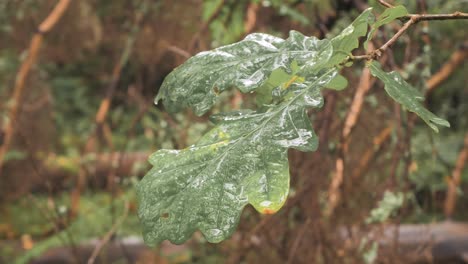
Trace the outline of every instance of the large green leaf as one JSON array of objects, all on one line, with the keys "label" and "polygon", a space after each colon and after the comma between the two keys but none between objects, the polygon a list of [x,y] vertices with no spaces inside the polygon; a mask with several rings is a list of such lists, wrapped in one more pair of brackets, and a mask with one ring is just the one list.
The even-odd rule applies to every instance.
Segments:
[{"label": "large green leaf", "polygon": [[154,167],[139,184],[137,189],[139,200],[139,214],[143,227],[145,242],[152,245],[166,239],[174,243],[181,243],[188,239],[195,230],[200,230],[209,242],[218,242],[230,236],[236,227],[243,207],[250,203],[261,213],[272,213],[277,211],[286,200],[289,188],[289,172],[287,156],[288,147],[304,151],[316,150],[318,142],[306,112],[307,107],[319,107],[324,103],[319,89],[328,84],[336,75],[337,69],[331,68],[307,79],[303,83],[292,85],[288,90],[288,95],[284,101],[264,112],[244,111],[213,116],[212,120],[217,125],[201,139],[198,143],[183,150],[159,150],[150,157],[150,161]]},{"label": "large green leaf", "polygon": [[381,26],[389,23],[393,21],[398,18],[408,15],[408,11],[407,10],[404,6],[399,5],[397,6],[386,9],[378,18],[377,20],[373,25],[372,23],[371,29],[367,36],[367,40],[364,42],[364,46],[367,50],[367,45],[369,40],[373,37],[373,35],[377,29]]},{"label": "large green leaf", "polygon": [[232,87],[237,87],[243,92],[249,92],[261,87],[275,69],[281,69],[288,73],[292,70],[291,65],[294,60],[300,67],[307,64],[310,68],[322,62],[327,61],[332,52],[332,48],[328,40],[319,40],[314,37],[307,37],[296,31],[291,31],[288,39],[284,40],[270,35],[258,33],[250,34],[243,41],[208,51],[199,53],[177,68],[167,76],[155,100],[163,99],[165,105],[169,111],[177,111],[187,107],[193,107],[197,115],[202,115],[210,109],[215,102],[217,96],[222,92]]},{"label": "large green leaf", "polygon": [[384,82],[386,92],[397,102],[406,108],[408,111],[413,112],[423,119],[434,131],[438,132],[438,127],[435,125],[450,127],[450,124],[445,120],[438,117],[424,107],[421,103],[424,99],[423,95],[404,80],[400,74],[394,71],[388,73],[383,71],[380,64],[374,60],[370,65],[371,74]]}]

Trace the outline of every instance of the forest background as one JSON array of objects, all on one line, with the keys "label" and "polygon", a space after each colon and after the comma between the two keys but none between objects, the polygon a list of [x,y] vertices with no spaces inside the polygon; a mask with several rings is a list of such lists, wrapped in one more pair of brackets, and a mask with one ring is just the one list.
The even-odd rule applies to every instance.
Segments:
[{"label": "forest background", "polygon": [[[0,162],[0,262],[50,261],[53,257],[67,259],[72,263],[91,260],[132,262],[143,259],[158,263],[217,263],[221,262],[322,263],[338,260],[348,263],[359,262],[390,261],[396,259],[425,259],[425,241],[419,240],[420,252],[408,254],[400,250],[398,237],[389,239],[391,246],[386,247],[376,237],[399,225],[438,223],[448,219],[456,220],[456,224],[441,230],[450,238],[451,231],[467,235],[467,209],[468,171],[464,166],[468,149],[468,94],[466,74],[466,59],[468,55],[467,21],[440,21],[420,23],[409,30],[381,59],[382,64],[399,72],[425,94],[425,105],[433,112],[450,122],[451,127],[442,129],[437,134],[386,96],[382,86],[360,67],[344,69],[343,73],[350,81],[344,92],[326,91],[324,109],[311,111],[310,116],[320,139],[319,151],[312,153],[290,151],[291,194],[284,208],[274,215],[262,216],[249,207],[244,210],[238,230],[231,239],[220,244],[208,244],[198,232],[184,245],[176,246],[166,243],[153,250],[141,244],[141,230],[136,214],[135,185],[149,168],[147,156],[161,148],[183,148],[195,142],[211,127],[208,116],[197,117],[189,110],[175,114],[166,113],[163,105],[154,105],[153,99],[166,75],[196,53],[238,41],[251,32],[264,32],[284,38],[292,28],[306,35],[322,38],[336,35],[367,7],[372,6],[376,15],[386,9],[378,1],[350,0],[270,1],[198,0],[171,1],[167,0],[59,1],[5,0],[0,3],[0,150],[6,150]],[[450,13],[468,10],[468,1],[460,0],[388,1],[404,5],[412,13]],[[252,95],[233,90],[223,94],[212,113],[254,106]],[[325,216],[322,209],[336,189],[331,188],[338,158],[344,158],[343,184],[339,190],[341,198],[332,214]],[[402,26],[396,21],[378,31],[373,44],[380,47]],[[44,23],[58,7],[62,11],[52,25]],[[23,95],[17,98],[18,86],[22,86]]]}]

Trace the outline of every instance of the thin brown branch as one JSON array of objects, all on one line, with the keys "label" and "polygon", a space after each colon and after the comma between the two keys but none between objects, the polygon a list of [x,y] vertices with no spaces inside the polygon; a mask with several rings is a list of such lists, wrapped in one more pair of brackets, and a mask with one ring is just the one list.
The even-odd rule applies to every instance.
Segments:
[{"label": "thin brown branch", "polygon": [[405,23],[401,29],[397,31],[394,36],[383,45],[379,48],[372,51],[364,55],[360,55],[356,56],[351,55],[348,60],[372,60],[380,58],[385,51],[395,43],[398,39],[400,37],[413,25],[418,23],[422,21],[445,20],[449,20],[468,19],[468,13],[464,13],[458,11],[451,14],[411,14],[405,17],[403,17],[409,20]]},{"label": "thin brown branch", "polygon": [[5,131],[4,141],[0,149],[0,176],[1,176],[3,168],[5,156],[11,146],[14,134],[16,129],[15,124],[19,114],[24,95],[24,90],[29,72],[36,62],[39,51],[41,47],[44,35],[50,31],[63,15],[72,0],[60,0],[58,3],[44,21],[39,25],[38,30],[32,38],[29,48],[27,57],[20,67],[18,72],[13,90],[13,96],[12,105],[8,115],[8,123],[6,124]]},{"label": "thin brown branch", "polygon": [[366,94],[372,86],[370,68],[364,68],[354,97],[349,111],[346,118],[344,128],[342,132],[342,136],[346,144],[349,137],[352,130],[355,126],[361,111],[364,102],[364,98]]},{"label": "thin brown branch", "polygon": [[98,111],[96,115],[96,123],[99,125],[103,123],[106,117],[114,94],[121,74],[122,69],[128,62],[133,49],[136,38],[140,28],[140,24],[144,17],[145,13],[137,12],[134,23],[133,28],[127,39],[125,46],[121,55],[119,59],[112,72],[112,76],[106,91],[106,98],[102,101]]},{"label": "thin brown branch", "polygon": [[444,20],[451,20],[468,19],[468,13],[460,12],[461,11],[457,11],[451,14],[411,14],[406,18],[410,18],[416,20],[416,23],[422,21]]},{"label": "thin brown branch", "polygon": [[71,0],[60,0],[46,19],[39,25],[38,30],[40,34],[44,34],[48,32],[54,27],[68,7],[71,2]]},{"label": "thin brown branch", "polygon": [[437,73],[431,76],[431,78],[426,82],[427,88],[427,92],[429,93],[440,84],[444,81],[456,70],[459,65],[463,63],[468,56],[468,49],[462,47],[453,53],[448,61],[444,63]]},{"label": "thin brown branch", "polygon": [[170,46],[166,49],[185,58],[186,59],[190,58],[193,55],[187,51],[180,48],[176,46]]},{"label": "thin brown branch", "polygon": [[389,3],[385,2],[387,1],[382,0],[378,0],[379,3],[384,6],[388,8],[390,8],[395,7]]},{"label": "thin brown branch", "polygon": [[451,177],[448,182],[448,186],[447,195],[445,200],[444,211],[446,217],[451,218],[454,212],[456,204],[457,189],[460,183],[461,179],[462,172],[465,166],[466,161],[468,158],[468,133],[466,133],[464,139],[464,145],[458,156],[456,164]]},{"label": "thin brown branch", "polygon": [[357,167],[353,170],[352,177],[353,181],[357,181],[359,177],[366,172],[368,168],[370,163],[373,159],[374,158],[376,153],[380,151],[382,148],[383,143],[387,141],[390,138],[392,130],[393,130],[393,126],[389,126],[385,128],[378,134],[378,135],[374,137],[372,146],[371,146],[365,151],[363,155],[362,155]]},{"label": "thin brown branch", "polygon": [[328,217],[332,215],[339,202],[341,194],[340,189],[344,180],[344,161],[348,147],[349,139],[352,130],[355,126],[361,111],[365,95],[369,90],[372,85],[370,69],[366,67],[363,71],[350,108],[347,114],[340,141],[340,145],[338,151],[338,157],[335,163],[335,169],[332,180],[329,187],[328,196],[328,204],[324,215]]},{"label": "thin brown branch", "polygon": [[110,240],[114,233],[115,233],[125,220],[128,214],[129,209],[129,205],[128,201],[126,201],[124,206],[124,210],[123,214],[120,218],[111,228],[105,235],[102,240],[98,243],[93,252],[87,263],[89,264],[93,264],[102,249]]},{"label": "thin brown branch", "polygon": [[334,212],[336,208],[339,203],[341,197],[341,193],[340,189],[344,180],[344,158],[342,157],[338,157],[335,163],[335,170],[333,174],[332,180],[329,187],[328,194],[328,202],[326,210],[325,209],[324,214],[326,217],[330,217]]},{"label": "thin brown branch", "polygon": [[122,52],[112,71],[111,78],[106,88],[105,98],[101,102],[95,117],[96,126],[85,144],[85,152],[93,151],[96,140],[95,138],[99,131],[104,133],[107,143],[112,149],[112,142],[111,138],[107,132],[104,123],[111,106],[112,101],[120,79],[122,70],[128,62],[133,51],[134,46],[138,33],[140,32],[141,24],[147,13],[148,8],[144,8],[147,2],[143,1],[141,4],[141,8],[136,12],[130,33],[128,35]]},{"label": "thin brown branch", "polygon": [[195,34],[190,42],[189,49],[192,53],[196,50],[197,44],[200,40],[202,35],[207,31],[211,23],[220,15],[222,10],[226,3],[226,0],[222,0],[211,15],[202,25],[197,33]]},{"label": "thin brown branch", "polygon": [[397,141],[394,148],[391,160],[390,175],[389,179],[390,185],[390,189],[396,188],[397,184],[397,177],[398,165],[400,161],[406,150],[406,148],[410,147],[402,143],[404,142],[402,125],[401,106],[396,102],[394,102],[394,110],[395,120],[394,120],[396,128],[396,137]]},{"label": "thin brown branch", "polygon": [[288,258],[287,263],[289,264],[294,263],[295,255],[296,257],[296,252],[303,238],[308,227],[309,227],[311,223],[311,219],[309,216],[306,221],[305,221],[298,234],[294,241],[290,251],[288,255]]},{"label": "thin brown branch", "polygon": [[245,34],[252,32],[257,22],[257,13],[259,8],[259,4],[255,3],[250,3],[248,6],[247,10],[246,17],[244,24],[244,30]]}]

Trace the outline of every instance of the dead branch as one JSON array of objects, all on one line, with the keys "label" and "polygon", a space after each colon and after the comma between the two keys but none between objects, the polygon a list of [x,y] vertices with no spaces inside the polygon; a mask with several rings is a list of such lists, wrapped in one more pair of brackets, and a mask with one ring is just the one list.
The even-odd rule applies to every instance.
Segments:
[{"label": "dead branch", "polygon": [[244,30],[245,34],[247,34],[251,32],[254,28],[256,24],[257,20],[257,12],[259,8],[259,5],[256,3],[251,3],[248,5],[246,17],[244,24]]},{"label": "dead branch", "polygon": [[390,4],[383,0],[378,0],[379,3],[384,6],[388,8],[392,8],[394,6]]},{"label": "dead branch", "polygon": [[409,20],[392,36],[393,37],[380,47],[364,55],[353,56],[353,55],[349,56],[348,60],[374,60],[380,58],[384,52],[394,44],[411,26],[416,24],[422,21],[443,20],[449,20],[468,19],[468,13],[463,13],[458,11],[451,14],[411,14],[405,17],[403,17]]},{"label": "dead branch", "polygon": [[465,166],[465,163],[468,158],[468,133],[466,133],[464,139],[464,145],[458,156],[456,164],[451,177],[448,181],[448,185],[447,194],[444,207],[445,216],[450,219],[452,216],[456,205],[456,201],[457,189],[460,184],[462,172]]},{"label": "dead branch", "polygon": [[361,158],[357,167],[353,170],[352,175],[353,181],[357,180],[368,168],[370,163],[373,159],[372,159],[375,155],[378,152],[382,149],[382,145],[389,139],[393,128],[392,126],[389,126],[385,128],[375,137],[374,136],[373,145],[367,149],[361,157]]},{"label": "dead branch", "polygon": [[196,49],[197,44],[200,41],[201,37],[206,31],[209,27],[209,26],[221,13],[223,7],[225,6],[226,0],[222,0],[211,15],[202,25],[199,30],[193,37],[191,41],[189,46],[189,50],[193,53]]},{"label": "dead branch", "polygon": [[102,249],[110,240],[113,235],[122,224],[128,215],[129,208],[129,204],[127,200],[124,206],[124,210],[123,214],[120,218],[111,228],[105,235],[102,240],[98,243],[92,253],[90,258],[89,258],[87,263],[89,264],[93,264],[95,262],[96,258],[99,254]]},{"label": "dead branch", "polygon": [[[130,33],[127,38],[123,51],[119,59],[115,65],[112,72],[111,79],[106,89],[106,93],[105,97],[102,101],[96,114],[95,121],[97,126],[94,132],[98,131],[102,127],[105,120],[109,111],[112,100],[118,83],[120,79],[122,69],[128,62],[134,46],[136,39],[136,37],[139,31],[141,22],[142,22],[147,12],[138,11],[135,16],[134,22]],[[87,143],[87,147],[86,151],[90,151],[92,139],[90,138]],[[140,8],[143,10],[148,10],[148,8]],[[147,2],[143,2],[142,6],[143,5]]]},{"label": "dead branch", "polygon": [[328,193],[328,204],[324,215],[328,217],[333,214],[334,211],[339,202],[340,196],[340,189],[344,179],[344,159],[348,148],[349,138],[352,130],[355,126],[363,105],[365,95],[369,90],[372,85],[370,69],[366,67],[364,68],[350,108],[347,114],[343,130],[341,136],[338,153],[338,157],[336,161],[335,169]]},{"label": "dead branch", "polygon": [[300,229],[299,233],[295,239],[295,240],[288,255],[288,258],[287,263],[289,264],[294,263],[294,258],[296,254],[296,252],[303,237],[305,235],[306,229],[310,227],[311,222],[311,218],[309,216],[306,221],[305,221]]},{"label": "dead branch", "polygon": [[351,105],[345,120],[344,127],[342,133],[343,142],[345,145],[345,150],[348,150],[346,145],[352,130],[355,126],[361,111],[365,96],[371,87],[372,86],[371,75],[369,68],[364,68],[361,77],[356,91]]},{"label": "dead branch", "polygon": [[459,65],[463,63],[468,56],[468,49],[462,47],[453,53],[448,61],[444,63],[442,67],[438,71],[438,72],[431,76],[431,78],[426,82],[427,88],[427,92],[429,93],[444,81],[456,70]]},{"label": "dead branch", "polygon": [[[352,227],[351,230],[354,239],[350,239],[348,235],[349,229],[342,226],[337,227],[335,233],[329,234],[338,240],[330,240],[331,248],[337,245],[338,241],[344,241],[349,249],[358,248],[364,236],[370,241],[376,241],[379,245],[379,258],[391,258],[394,261],[382,263],[401,263],[393,259],[395,256],[392,251],[392,242],[397,232],[399,246],[397,258],[406,260],[402,263],[465,263],[468,246],[468,223],[454,222],[443,222],[428,224],[405,224],[398,226],[392,225],[380,226],[373,226],[368,230],[363,230],[358,227]],[[125,246],[128,250],[131,257],[138,263],[164,263],[168,260],[154,258],[146,259],[144,252],[152,253],[140,238],[127,237],[114,242],[110,242],[106,248],[102,250],[102,257],[111,263],[123,257],[121,246]],[[73,263],[74,257],[70,255],[70,248],[64,247],[57,247],[49,250],[42,255],[31,262],[35,264],[44,263]],[[79,254],[80,263],[85,263],[95,249],[95,244],[92,242],[87,242],[76,246]],[[162,243],[160,247],[161,252],[165,255],[178,250],[182,251],[187,250],[187,245],[175,246],[169,243]],[[331,263],[329,260],[324,263]]]},{"label": "dead branch", "polygon": [[0,149],[0,176],[1,176],[3,168],[5,156],[11,145],[16,128],[15,123],[19,114],[24,95],[24,90],[26,81],[31,68],[35,65],[40,48],[45,34],[51,31],[67,9],[71,1],[72,0],[60,0],[45,20],[39,25],[38,30],[34,35],[31,41],[28,51],[28,55],[20,67],[18,72],[13,90],[13,99],[11,108],[8,114],[8,123],[6,123],[4,141]]}]

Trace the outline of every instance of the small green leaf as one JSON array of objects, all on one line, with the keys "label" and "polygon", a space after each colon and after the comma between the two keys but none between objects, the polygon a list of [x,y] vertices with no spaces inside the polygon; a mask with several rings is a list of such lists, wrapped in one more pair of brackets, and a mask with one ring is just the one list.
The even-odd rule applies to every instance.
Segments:
[{"label": "small green leaf", "polygon": [[334,52],[332,58],[329,60],[327,65],[337,65],[343,62],[350,53],[355,49],[359,47],[359,38],[365,36],[367,32],[369,25],[374,21],[374,17],[372,13],[372,9],[368,8],[359,16],[354,20],[352,24],[345,28],[339,35],[335,37],[331,40],[333,47]]},{"label": "small green leaf", "polygon": [[326,87],[326,88],[335,90],[339,91],[344,89],[347,87],[348,83],[347,79],[341,75],[337,75]]},{"label": "small green leaf", "polygon": [[284,40],[270,35],[258,33],[250,34],[242,41],[209,51],[199,53],[177,68],[167,76],[155,100],[163,99],[168,111],[178,111],[187,107],[193,107],[197,115],[201,115],[208,111],[215,102],[218,95],[231,87],[237,87],[243,92],[251,92],[262,86],[274,70],[281,69],[288,73],[292,73],[291,64],[294,60],[299,67],[305,66],[312,68],[327,61],[333,49],[328,40],[319,40],[314,37],[307,37],[296,31],[291,31],[288,39]]},{"label": "small green leaf", "polygon": [[381,223],[387,220],[394,213],[401,208],[404,202],[405,197],[404,193],[400,192],[394,193],[389,191],[385,191],[383,199],[379,203],[378,207],[373,209],[370,213],[369,217],[366,219],[366,223]]},{"label": "small green leaf", "polygon": [[366,48],[367,50],[368,43],[377,29],[381,26],[389,23],[393,21],[398,18],[408,15],[408,11],[407,10],[404,6],[400,5],[394,7],[386,9],[378,18],[376,22],[372,24],[371,29],[368,35],[367,34],[367,39],[364,43],[365,50]]},{"label": "small green leaf", "polygon": [[450,127],[448,121],[438,117],[427,109],[419,102],[425,99],[421,93],[420,93],[403,79],[400,74],[394,71],[387,73],[381,69],[381,66],[378,62],[374,61],[369,65],[372,75],[384,82],[386,92],[397,102],[409,110],[407,111],[413,112],[423,119],[429,127],[431,127],[434,131],[438,132],[438,127],[435,125]]},{"label": "small green leaf", "polygon": [[159,150],[150,157],[150,162],[154,167],[141,181],[137,187],[139,206],[138,214],[142,224],[145,242],[151,246],[167,239],[174,243],[180,244],[187,240],[196,229],[200,230],[209,242],[219,242],[231,236],[237,225],[243,207],[249,203],[262,213],[271,214],[280,209],[286,200],[289,189],[289,174],[287,150],[293,148],[303,151],[312,151],[317,149],[318,141],[306,112],[307,107],[320,107],[324,101],[319,90],[336,76],[337,70],[332,68],[301,84],[292,84],[291,93],[295,95],[263,112],[249,111],[240,111],[232,113],[215,115],[211,118],[217,125],[194,145],[182,150]]}]

